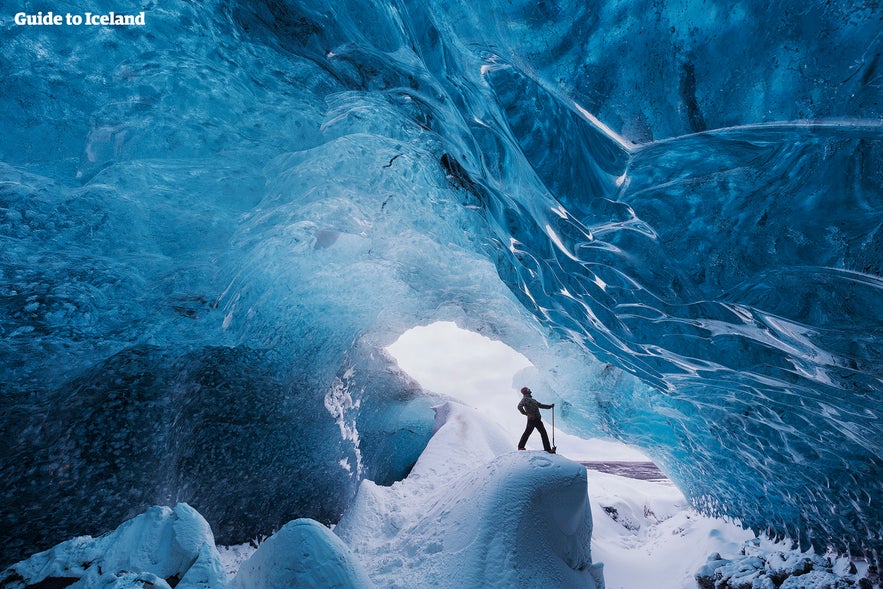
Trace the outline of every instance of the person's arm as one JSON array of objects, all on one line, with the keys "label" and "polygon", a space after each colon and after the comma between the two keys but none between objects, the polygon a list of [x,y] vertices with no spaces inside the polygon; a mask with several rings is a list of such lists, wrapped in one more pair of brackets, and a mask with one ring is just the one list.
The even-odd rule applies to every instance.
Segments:
[{"label": "person's arm", "polygon": [[554,403],[552,404],[543,404],[538,402],[538,406],[543,409],[550,409],[554,407]]},{"label": "person's arm", "polygon": [[527,415],[527,413],[524,408],[524,403],[520,401],[517,407],[519,412],[523,415]]}]

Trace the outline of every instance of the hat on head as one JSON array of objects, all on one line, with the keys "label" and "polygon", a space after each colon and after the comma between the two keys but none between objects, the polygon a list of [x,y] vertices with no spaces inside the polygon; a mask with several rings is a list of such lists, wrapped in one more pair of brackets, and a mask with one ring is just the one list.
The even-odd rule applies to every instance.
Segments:
[{"label": "hat on head", "polygon": [[525,386],[526,387],[522,387],[520,391],[523,394],[527,394],[531,393],[531,392],[529,388]]}]

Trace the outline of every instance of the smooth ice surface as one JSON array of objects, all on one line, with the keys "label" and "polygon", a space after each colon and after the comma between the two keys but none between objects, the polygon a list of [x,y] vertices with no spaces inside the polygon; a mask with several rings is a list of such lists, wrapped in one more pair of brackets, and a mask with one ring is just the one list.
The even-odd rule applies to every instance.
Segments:
[{"label": "smooth ice surface", "polygon": [[[0,278],[0,561],[10,563],[76,534],[110,529],[153,504],[192,503],[227,541],[246,541],[302,515],[333,523],[348,506],[363,477],[390,483],[405,476],[430,435],[429,398],[390,365],[382,350],[412,326],[447,320],[512,346],[536,367],[536,379],[571,430],[584,436],[612,435],[640,448],[661,465],[696,507],[821,547],[883,550],[883,429],[880,411],[883,315],[883,137],[880,95],[881,8],[873,3],[768,2],[532,2],[232,1],[142,3],[144,27],[18,27],[9,16],[33,6],[14,0],[0,14]],[[102,0],[83,0],[76,10],[98,14],[121,9]]]},{"label": "smooth ice surface", "polygon": [[513,450],[511,440],[497,428],[463,405],[450,402],[436,407],[436,432],[408,477],[386,488],[364,480],[353,504],[334,529],[366,566],[376,586],[395,588],[490,587],[561,587],[594,589],[603,586],[602,566],[592,563],[590,544],[592,534],[591,511],[587,493],[586,472],[583,466],[556,455]]}]

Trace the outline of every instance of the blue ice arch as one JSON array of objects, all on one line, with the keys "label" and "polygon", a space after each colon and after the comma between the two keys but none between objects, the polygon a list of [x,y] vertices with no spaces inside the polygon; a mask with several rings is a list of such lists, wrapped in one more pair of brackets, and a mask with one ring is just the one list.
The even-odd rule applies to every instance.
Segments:
[{"label": "blue ice arch", "polygon": [[[76,534],[99,534],[156,503],[188,502],[207,517],[221,543],[247,540],[300,516],[335,522],[363,477],[386,483],[404,476],[430,434],[432,397],[396,370],[381,350],[411,326],[446,319],[506,342],[538,366],[571,427],[587,434],[607,433],[646,449],[699,507],[812,545],[883,552],[883,197],[883,13],[877,3],[782,2],[686,0],[679,2],[269,0],[139,1],[126,10],[146,13],[144,26],[20,26],[11,17],[33,3],[13,0],[0,16],[0,421],[0,542],[3,565]],[[118,3],[84,0],[77,9],[98,15],[121,9]]]}]

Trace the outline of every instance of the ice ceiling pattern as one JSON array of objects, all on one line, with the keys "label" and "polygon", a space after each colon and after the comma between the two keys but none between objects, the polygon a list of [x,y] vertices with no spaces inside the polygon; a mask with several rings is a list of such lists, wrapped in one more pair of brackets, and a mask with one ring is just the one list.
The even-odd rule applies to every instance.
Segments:
[{"label": "ice ceiling pattern", "polygon": [[[10,17],[30,4],[17,0],[4,7],[0,53],[0,331],[3,443],[4,560],[79,533],[100,533],[155,502],[188,501],[206,515],[222,542],[300,515],[332,521],[351,497],[359,477],[400,477],[428,437],[428,402],[379,352],[410,326],[446,319],[507,342],[537,365],[573,429],[615,435],[650,452],[698,506],[809,543],[880,551],[883,540],[883,277],[882,11],[874,4],[784,2],[772,14],[764,2],[427,2],[237,1],[139,3],[146,25],[123,27],[17,27]],[[87,0],[80,9],[97,14],[119,9],[111,3]],[[313,473],[283,497],[276,482],[300,480]]]}]

